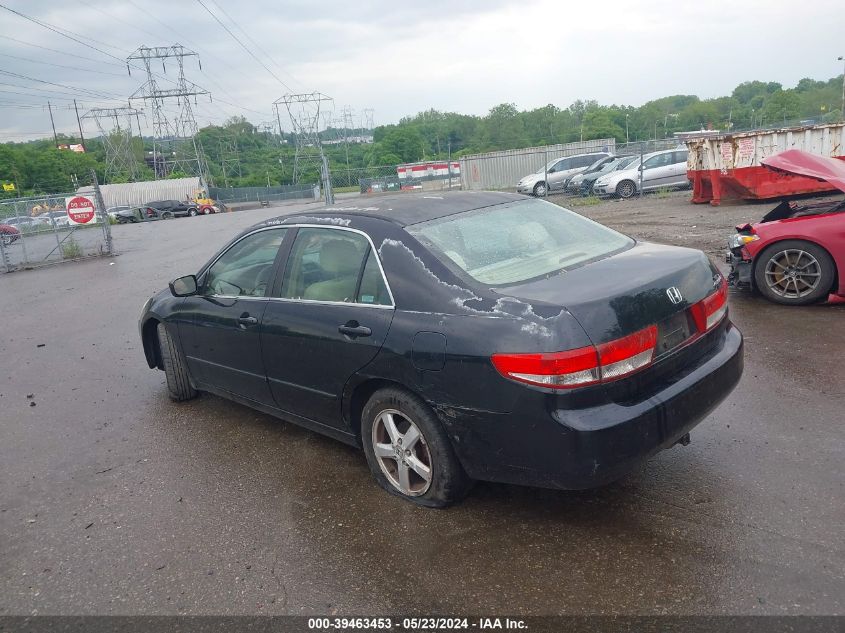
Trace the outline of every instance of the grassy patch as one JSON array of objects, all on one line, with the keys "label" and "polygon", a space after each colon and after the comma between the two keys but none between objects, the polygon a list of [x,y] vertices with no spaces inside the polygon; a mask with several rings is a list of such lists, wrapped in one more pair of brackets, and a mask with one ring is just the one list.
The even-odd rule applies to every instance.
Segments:
[{"label": "grassy patch", "polygon": [[669,188],[665,187],[661,187],[657,189],[655,193],[656,197],[661,199],[669,197],[671,192]]},{"label": "grassy patch", "polygon": [[82,248],[71,236],[62,246],[63,259],[74,259],[82,256]]},{"label": "grassy patch", "polygon": [[597,205],[601,203],[601,199],[596,196],[592,195],[590,196],[577,198],[573,198],[567,201],[567,205],[573,207],[588,206],[592,206]]}]

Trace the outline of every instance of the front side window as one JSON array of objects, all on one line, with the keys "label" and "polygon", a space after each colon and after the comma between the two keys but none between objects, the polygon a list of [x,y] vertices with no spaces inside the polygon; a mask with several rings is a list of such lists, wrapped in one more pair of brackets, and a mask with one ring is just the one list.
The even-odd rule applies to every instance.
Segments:
[{"label": "front side window", "polygon": [[316,301],[389,305],[390,301],[384,281],[368,240],[361,234],[343,230],[324,228],[300,228],[286,265],[281,292],[281,298]]},{"label": "front side window", "polygon": [[556,205],[540,200],[523,200],[470,211],[406,227],[408,231],[444,262],[454,264],[477,281],[493,287],[518,284],[560,272],[629,248],[635,243],[632,239]]},{"label": "front side window", "polygon": [[207,271],[203,285],[203,294],[212,295],[258,297],[266,296],[272,279],[274,262],[287,230],[285,227],[260,231],[247,236],[238,241],[217,260]]}]

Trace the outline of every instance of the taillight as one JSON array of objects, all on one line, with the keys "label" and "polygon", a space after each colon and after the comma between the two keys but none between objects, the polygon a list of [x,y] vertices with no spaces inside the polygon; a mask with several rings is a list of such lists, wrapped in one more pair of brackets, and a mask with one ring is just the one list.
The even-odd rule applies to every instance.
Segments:
[{"label": "taillight", "polygon": [[617,379],[628,375],[648,365],[653,359],[657,338],[657,326],[650,326],[640,331],[607,343],[559,352],[527,354],[494,354],[491,359],[494,366],[503,376],[524,383],[559,389],[575,388]]},{"label": "taillight", "polygon": [[707,332],[717,325],[724,317],[727,311],[727,298],[728,292],[727,281],[723,278],[717,290],[702,300],[691,307],[690,310],[699,332]]}]

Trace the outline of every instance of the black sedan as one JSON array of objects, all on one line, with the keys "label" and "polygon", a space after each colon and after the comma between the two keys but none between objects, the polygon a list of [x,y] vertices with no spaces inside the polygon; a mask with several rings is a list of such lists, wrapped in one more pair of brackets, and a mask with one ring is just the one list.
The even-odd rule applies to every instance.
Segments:
[{"label": "black sedan", "polygon": [[689,440],[689,432],[734,389],[742,372],[742,336],[728,318],[726,281],[700,251],[639,242],[547,202],[511,194],[462,192],[433,196],[409,194],[382,197],[363,207],[334,206],[266,221],[242,232],[195,274],[179,278],[145,304],[139,324],[148,366],[165,371],[170,397],[184,401],[205,390],[363,448],[372,473],[385,489],[423,506],[442,506],[461,498],[475,479],[569,489],[589,488],[617,479],[655,452]]}]

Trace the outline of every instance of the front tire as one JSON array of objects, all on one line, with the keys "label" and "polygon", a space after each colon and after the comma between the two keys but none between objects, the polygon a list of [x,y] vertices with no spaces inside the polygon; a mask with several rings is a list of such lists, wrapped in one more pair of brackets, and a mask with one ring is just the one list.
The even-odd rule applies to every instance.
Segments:
[{"label": "front tire", "polygon": [[542,197],[546,196],[547,192],[547,187],[545,182],[538,182],[533,189],[533,195],[536,197]]},{"label": "front tire", "polygon": [[825,300],[832,289],[836,271],[835,265],[829,254],[821,247],[813,243],[801,240],[785,240],[771,245],[758,255],[754,272],[755,283],[758,290],[768,299],[774,302],[786,305],[807,305]]},{"label": "front tire", "polygon": [[637,190],[636,185],[633,181],[629,180],[624,180],[618,184],[616,188],[616,194],[619,198],[626,199],[631,198],[635,194]]},{"label": "front tire", "polygon": [[369,399],[362,412],[361,437],[368,464],[375,479],[385,490],[417,505],[428,507],[443,507],[461,500],[469,490],[472,482],[466,474],[456,456],[449,440],[437,417],[421,399],[402,389],[387,388],[378,391]]},{"label": "front tire", "polygon": [[189,211],[189,216],[194,217],[198,216],[198,212],[196,208],[190,208]]},{"label": "front tire", "polygon": [[196,397],[197,392],[191,385],[185,363],[180,350],[162,322],[157,325],[157,333],[163,366],[170,398],[175,401],[184,401]]}]

